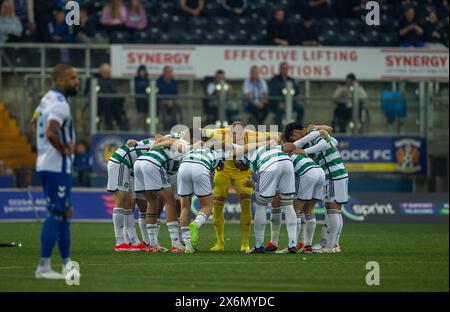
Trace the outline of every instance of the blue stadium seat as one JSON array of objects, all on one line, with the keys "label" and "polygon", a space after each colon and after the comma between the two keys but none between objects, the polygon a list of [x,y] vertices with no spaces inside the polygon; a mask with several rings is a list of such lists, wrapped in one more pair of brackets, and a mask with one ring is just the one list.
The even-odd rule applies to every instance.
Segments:
[{"label": "blue stadium seat", "polygon": [[380,98],[381,98],[381,107],[385,115],[388,120],[393,120],[398,118],[402,118],[406,117],[406,102],[400,92],[382,90]]}]

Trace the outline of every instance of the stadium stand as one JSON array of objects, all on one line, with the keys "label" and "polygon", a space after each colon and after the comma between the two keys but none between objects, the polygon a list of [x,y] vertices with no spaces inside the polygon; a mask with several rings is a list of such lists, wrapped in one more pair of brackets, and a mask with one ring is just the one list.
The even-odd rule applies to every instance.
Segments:
[{"label": "stadium stand", "polygon": [[[244,45],[267,44],[267,25],[275,10],[279,8],[285,10],[289,27],[292,33],[295,33],[306,16],[316,16],[315,23],[319,29],[319,41],[321,45],[337,46],[350,45],[373,46],[399,46],[398,28],[406,8],[413,7],[418,12],[416,20],[420,26],[437,31],[439,36],[431,41],[448,46],[448,1],[423,0],[419,1],[401,1],[389,0],[381,1],[381,26],[374,28],[366,25],[362,16],[365,15],[364,5],[366,1],[349,1],[360,8],[357,13],[339,9],[344,4],[337,0],[331,1],[326,10],[318,14],[310,9],[308,0],[293,1],[283,0],[268,1],[264,0],[251,1],[244,14],[237,16],[224,16],[224,11],[219,0],[207,0],[201,16],[187,16],[180,8],[178,1],[140,0],[148,20],[147,30],[137,32],[124,26],[113,28],[120,31],[108,31],[100,22],[102,12],[110,0],[79,0],[87,15],[81,19],[87,22],[70,31],[86,34],[92,42],[129,43],[178,44],[235,44]],[[31,42],[54,42],[49,33],[48,27],[39,27],[34,34],[27,34],[19,40]],[[47,25],[51,22],[52,16],[36,14],[36,24]],[[434,11],[438,18],[431,28],[428,15]],[[46,2],[48,7],[57,8],[60,1],[38,1]],[[77,36],[75,41],[86,41],[86,36]],[[128,5],[128,1],[122,1],[123,5]]]},{"label": "stadium stand", "polygon": [[0,102],[0,159],[3,160],[5,166],[14,169],[20,169],[23,165],[27,166],[34,167],[36,159],[36,155],[32,151],[31,145],[25,136],[21,135],[15,119],[12,119],[6,109],[6,105],[2,102]]}]

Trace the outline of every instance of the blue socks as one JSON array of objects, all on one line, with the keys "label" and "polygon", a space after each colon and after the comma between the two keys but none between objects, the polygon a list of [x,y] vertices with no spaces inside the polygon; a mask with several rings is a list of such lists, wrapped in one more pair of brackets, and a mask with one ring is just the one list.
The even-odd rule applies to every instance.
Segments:
[{"label": "blue socks", "polygon": [[70,222],[62,217],[49,214],[44,221],[41,233],[41,241],[40,258],[51,258],[52,252],[55,245],[57,242],[60,252],[61,258],[64,259],[70,258],[70,244],[71,240],[70,229]]}]

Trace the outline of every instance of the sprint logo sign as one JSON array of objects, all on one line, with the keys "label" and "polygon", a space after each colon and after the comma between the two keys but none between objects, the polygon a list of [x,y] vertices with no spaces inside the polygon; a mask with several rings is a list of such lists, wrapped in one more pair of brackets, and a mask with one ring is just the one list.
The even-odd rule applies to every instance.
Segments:
[{"label": "sprint logo sign", "polygon": [[371,203],[369,204],[356,202],[355,200],[350,199],[349,203],[343,205],[342,210],[343,215],[352,220],[362,222],[366,220],[367,216],[374,215],[395,215],[395,211],[393,205],[390,203],[385,203],[381,204],[377,202]]}]

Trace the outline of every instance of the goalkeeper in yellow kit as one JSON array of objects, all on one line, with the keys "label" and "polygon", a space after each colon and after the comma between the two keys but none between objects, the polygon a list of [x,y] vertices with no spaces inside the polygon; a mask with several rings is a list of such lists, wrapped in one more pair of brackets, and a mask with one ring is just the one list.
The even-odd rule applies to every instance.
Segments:
[{"label": "goalkeeper in yellow kit", "polygon": [[[216,236],[217,240],[214,246],[209,250],[214,251],[224,251],[224,206],[229,190],[230,185],[233,183],[240,203],[241,211],[240,223],[242,228],[242,237],[240,250],[243,252],[250,250],[249,243],[249,233],[252,219],[251,202],[253,188],[244,186],[244,182],[252,179],[250,170],[242,171],[236,167],[233,160],[224,160],[224,170],[215,172],[213,194],[214,198],[213,211],[213,221],[215,228]],[[209,129],[203,129],[203,136],[210,138],[219,139],[223,142],[233,143],[241,145],[260,141],[265,140],[265,134],[253,131],[243,129],[242,123],[236,121],[233,125],[233,131],[231,128]]]}]

